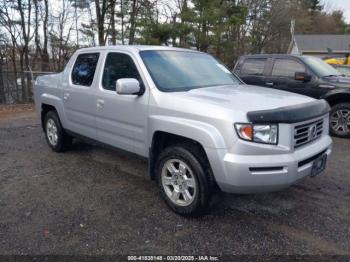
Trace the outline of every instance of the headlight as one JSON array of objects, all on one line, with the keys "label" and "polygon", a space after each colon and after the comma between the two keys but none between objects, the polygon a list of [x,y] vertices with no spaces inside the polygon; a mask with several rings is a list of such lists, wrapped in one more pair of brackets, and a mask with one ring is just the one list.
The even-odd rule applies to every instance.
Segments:
[{"label": "headlight", "polygon": [[278,126],[276,125],[260,125],[252,124],[246,123],[248,124],[238,123],[240,124],[235,124],[235,128],[238,135],[241,139],[249,141],[258,143],[271,144],[277,144],[278,140]]}]

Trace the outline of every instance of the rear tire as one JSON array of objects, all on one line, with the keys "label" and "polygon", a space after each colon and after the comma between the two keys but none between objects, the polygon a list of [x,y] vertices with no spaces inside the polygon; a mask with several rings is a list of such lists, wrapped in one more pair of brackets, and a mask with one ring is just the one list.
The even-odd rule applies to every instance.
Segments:
[{"label": "rear tire", "polygon": [[160,190],[161,196],[169,207],[175,212],[183,216],[198,216],[203,214],[206,209],[209,202],[211,193],[210,190],[209,175],[208,170],[200,163],[202,162],[200,158],[190,146],[186,144],[181,144],[177,145],[171,146],[161,152],[156,162],[155,169],[156,179]]},{"label": "rear tire", "polygon": [[350,103],[341,103],[333,106],[331,110],[330,117],[330,133],[334,136],[340,137],[343,138],[349,138],[350,136]]},{"label": "rear tire", "polygon": [[63,152],[70,148],[70,147],[72,143],[72,137],[65,133],[60,121],[58,115],[56,111],[50,111],[46,113],[44,120],[44,127],[46,140],[51,149],[55,152]]}]

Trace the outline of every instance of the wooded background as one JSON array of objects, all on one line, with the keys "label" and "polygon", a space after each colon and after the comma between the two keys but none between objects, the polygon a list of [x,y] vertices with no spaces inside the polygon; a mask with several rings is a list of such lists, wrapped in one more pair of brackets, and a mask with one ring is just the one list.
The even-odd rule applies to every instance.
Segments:
[{"label": "wooded background", "polygon": [[232,68],[239,55],[250,53],[285,53],[291,41],[291,21],[295,21],[295,33],[350,33],[349,27],[346,23],[342,11],[326,12],[326,8],[317,0],[154,0],[0,0],[0,104],[27,102],[32,101],[31,82],[31,75],[26,71],[33,70],[35,75],[51,72],[61,71],[71,55],[76,49],[88,46],[126,44],[141,44],[164,45],[192,48],[211,53]]}]

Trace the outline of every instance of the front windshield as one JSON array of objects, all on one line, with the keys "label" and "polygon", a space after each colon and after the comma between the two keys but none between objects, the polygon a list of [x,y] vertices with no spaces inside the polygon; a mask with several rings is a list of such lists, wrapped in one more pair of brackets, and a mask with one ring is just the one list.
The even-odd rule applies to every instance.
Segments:
[{"label": "front windshield", "polygon": [[172,51],[168,50],[156,51],[143,51],[139,53],[149,71],[157,87],[162,91],[168,92],[181,91],[187,91],[192,89],[213,86],[229,85],[241,83],[230,71],[211,56],[203,53],[186,51]]},{"label": "front windshield", "polygon": [[342,74],[344,74],[346,76],[350,76],[350,67],[337,67],[336,69]]},{"label": "front windshield", "polygon": [[309,65],[314,72],[320,77],[331,76],[337,76],[341,74],[334,68],[319,58],[313,57],[304,57],[305,62]]}]

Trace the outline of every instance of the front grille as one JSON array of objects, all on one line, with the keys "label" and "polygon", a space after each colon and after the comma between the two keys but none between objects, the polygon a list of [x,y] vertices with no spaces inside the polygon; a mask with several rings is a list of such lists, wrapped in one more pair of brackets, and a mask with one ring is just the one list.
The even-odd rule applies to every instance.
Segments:
[{"label": "front grille", "polygon": [[323,119],[321,119],[321,120],[296,126],[295,125],[294,132],[294,147],[296,148],[302,146],[315,140],[316,140],[321,137],[323,130]]}]

